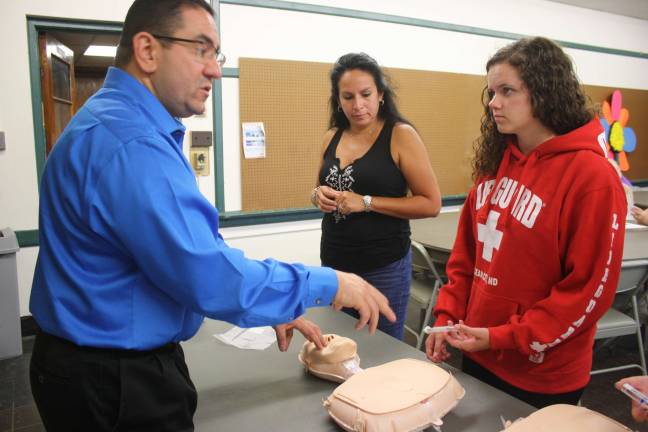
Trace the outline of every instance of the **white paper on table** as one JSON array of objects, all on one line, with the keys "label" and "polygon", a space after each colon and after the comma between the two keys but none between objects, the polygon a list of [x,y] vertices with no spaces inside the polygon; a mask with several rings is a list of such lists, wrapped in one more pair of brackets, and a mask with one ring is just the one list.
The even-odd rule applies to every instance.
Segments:
[{"label": "white paper on table", "polygon": [[246,329],[235,326],[226,332],[221,334],[213,334],[215,338],[228,345],[234,346],[241,349],[245,349],[264,350],[276,342],[276,335],[274,329],[270,326],[249,328]]}]

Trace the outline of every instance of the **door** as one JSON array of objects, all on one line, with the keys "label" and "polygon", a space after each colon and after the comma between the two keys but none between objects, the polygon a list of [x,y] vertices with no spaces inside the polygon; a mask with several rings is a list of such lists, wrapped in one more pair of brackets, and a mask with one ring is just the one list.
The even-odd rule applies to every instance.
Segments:
[{"label": "door", "polygon": [[74,73],[74,52],[47,33],[40,33],[39,38],[39,53],[41,76],[42,105],[46,143],[46,156],[49,154],[57,139],[74,114],[75,110],[74,104],[76,89]]}]

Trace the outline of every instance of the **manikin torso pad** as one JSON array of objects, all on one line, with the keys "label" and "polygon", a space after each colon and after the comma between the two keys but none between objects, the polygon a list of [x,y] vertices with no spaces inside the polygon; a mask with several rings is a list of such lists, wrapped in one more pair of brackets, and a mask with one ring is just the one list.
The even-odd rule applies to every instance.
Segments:
[{"label": "manikin torso pad", "polygon": [[522,419],[516,421],[501,432],[630,432],[631,430],[623,425],[599,413],[586,408],[572,405],[560,404],[556,404],[541,409]]},{"label": "manikin torso pad", "polygon": [[421,430],[430,426],[440,427],[442,423],[441,418],[457,405],[458,401],[465,395],[465,390],[452,375],[440,367],[428,362],[412,359],[402,359],[367,369],[353,375],[345,382],[337,387],[324,403],[331,416],[344,430],[358,432],[400,432]]}]

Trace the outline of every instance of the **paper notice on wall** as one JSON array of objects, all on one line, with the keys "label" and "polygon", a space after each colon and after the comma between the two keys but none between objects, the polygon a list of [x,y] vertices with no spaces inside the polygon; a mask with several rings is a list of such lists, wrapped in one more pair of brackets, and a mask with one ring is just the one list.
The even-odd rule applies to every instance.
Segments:
[{"label": "paper notice on wall", "polygon": [[245,159],[258,158],[266,158],[266,146],[264,126],[262,122],[247,122],[242,123],[243,143],[243,149]]}]

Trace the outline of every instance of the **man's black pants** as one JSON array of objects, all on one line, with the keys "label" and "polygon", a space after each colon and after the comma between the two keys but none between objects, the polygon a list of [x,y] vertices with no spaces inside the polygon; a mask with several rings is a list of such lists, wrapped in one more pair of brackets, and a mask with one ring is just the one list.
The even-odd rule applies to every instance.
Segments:
[{"label": "man's black pants", "polygon": [[181,345],[173,343],[154,350],[142,351],[80,347],[68,341],[39,331],[36,337],[30,365],[31,389],[45,428],[50,432],[150,431],[161,432],[194,431],[193,418],[197,403],[197,393],[189,375]]}]

